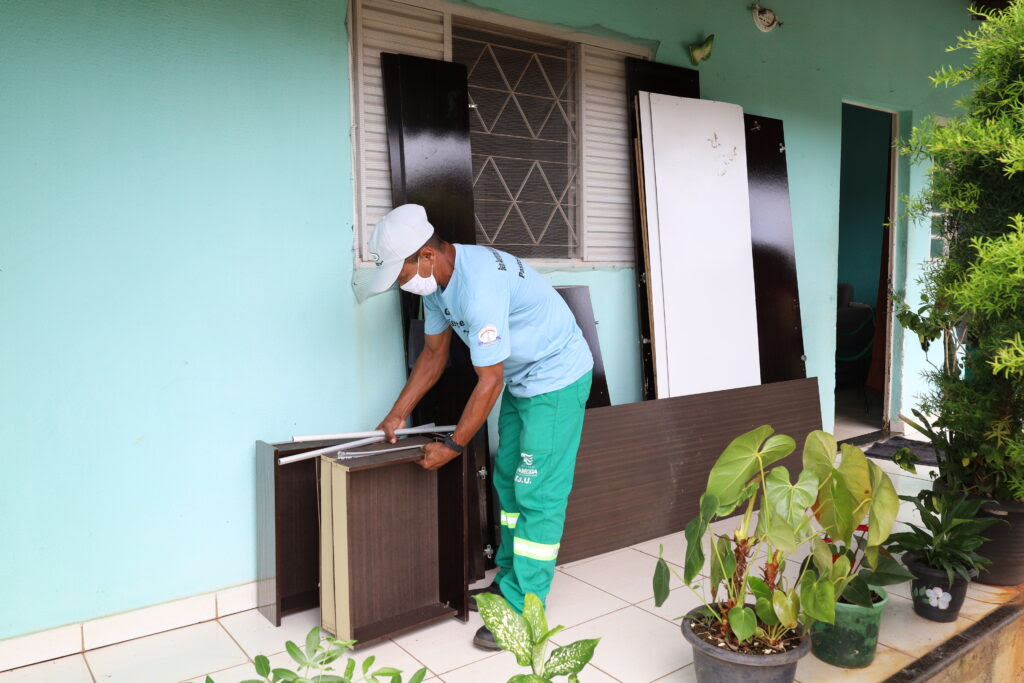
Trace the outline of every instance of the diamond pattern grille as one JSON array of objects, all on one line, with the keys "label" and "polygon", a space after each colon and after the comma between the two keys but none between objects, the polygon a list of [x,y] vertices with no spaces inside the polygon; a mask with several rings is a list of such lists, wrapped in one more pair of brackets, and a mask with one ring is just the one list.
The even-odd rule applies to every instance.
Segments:
[{"label": "diamond pattern grille", "polygon": [[454,24],[452,36],[453,61],[467,65],[470,103],[475,106],[470,116],[477,232],[478,242],[520,256],[540,258],[576,258],[579,241],[577,235],[577,151],[575,65],[573,45],[496,33]]}]

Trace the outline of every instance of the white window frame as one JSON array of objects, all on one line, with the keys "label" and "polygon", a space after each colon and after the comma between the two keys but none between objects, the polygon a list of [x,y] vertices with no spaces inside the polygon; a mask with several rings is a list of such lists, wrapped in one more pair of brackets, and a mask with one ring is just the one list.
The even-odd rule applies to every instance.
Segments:
[{"label": "white window frame", "polygon": [[[362,18],[365,6],[403,8],[435,25],[434,41],[443,34],[443,45],[421,46],[434,58],[452,59],[452,19],[456,19],[573,43],[577,48],[578,158],[577,258],[526,259],[535,267],[547,270],[635,266],[632,207],[628,129],[623,80],[620,101],[603,107],[601,88],[619,87],[621,78],[608,70],[614,60],[629,57],[651,59],[649,47],[587,34],[478,8],[452,4],[441,0],[352,0],[349,4],[350,78],[351,88],[354,222],[353,243],[356,267],[363,268],[373,264],[366,254],[365,245],[373,213],[367,206],[369,192],[364,177],[372,174],[366,162],[368,151],[380,158],[380,153],[364,140],[374,134],[378,143],[382,131],[364,116],[364,93],[369,92],[372,84],[363,82],[370,72],[363,69],[364,53]],[[609,191],[618,192],[618,201],[612,203],[601,201]],[[396,44],[393,51],[411,52]]]}]

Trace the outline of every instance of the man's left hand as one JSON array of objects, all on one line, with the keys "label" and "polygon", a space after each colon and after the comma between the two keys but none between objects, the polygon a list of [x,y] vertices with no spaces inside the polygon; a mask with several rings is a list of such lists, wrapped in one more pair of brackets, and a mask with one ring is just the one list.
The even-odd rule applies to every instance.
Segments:
[{"label": "man's left hand", "polygon": [[443,443],[437,442],[432,442],[423,446],[422,449],[424,456],[418,463],[423,468],[429,470],[436,470],[453,459],[459,456],[459,453],[447,447]]}]

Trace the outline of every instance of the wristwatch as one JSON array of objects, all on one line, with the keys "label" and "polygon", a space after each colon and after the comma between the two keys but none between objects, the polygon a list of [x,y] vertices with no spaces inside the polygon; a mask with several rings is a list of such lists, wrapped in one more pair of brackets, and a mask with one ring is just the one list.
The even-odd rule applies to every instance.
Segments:
[{"label": "wristwatch", "polygon": [[443,442],[446,447],[456,452],[461,454],[464,450],[465,446],[458,444],[453,438],[453,434],[447,434]]}]

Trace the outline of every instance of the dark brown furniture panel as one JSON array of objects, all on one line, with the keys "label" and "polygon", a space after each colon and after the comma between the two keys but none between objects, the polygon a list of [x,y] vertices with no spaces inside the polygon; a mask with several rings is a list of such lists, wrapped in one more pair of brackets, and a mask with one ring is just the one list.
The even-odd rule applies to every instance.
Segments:
[{"label": "dark brown furniture panel", "polygon": [[[464,65],[384,52],[381,56],[391,173],[393,206],[412,203],[423,205],[436,232],[446,241],[474,245],[476,238],[474,219],[467,80]],[[467,562],[465,577],[481,578],[485,570],[484,547],[494,541],[486,503],[488,479],[478,477],[476,472],[489,470],[487,437],[485,426],[467,446],[464,456],[439,470],[439,501],[464,501],[465,508],[445,503],[438,513],[452,523],[460,518],[467,527],[471,550],[447,547],[440,558],[443,563],[460,556]],[[450,364],[434,388],[422,399],[412,417],[414,423],[456,424],[477,380],[465,344],[452,341]],[[417,347],[416,340],[410,340],[409,330],[419,317],[420,297],[403,292],[400,296],[406,343]],[[453,581],[442,588],[443,598],[458,606],[461,618],[468,618],[466,588],[468,581],[459,586]]]},{"label": "dark brown furniture panel", "polygon": [[791,215],[783,124],[781,120],[744,114],[754,276],[756,299],[761,380],[764,384],[806,377],[803,340]]},{"label": "dark brown furniture panel", "polygon": [[572,562],[680,531],[696,513],[711,466],[732,439],[765,423],[797,440],[797,453],[782,463],[799,468],[799,452],[806,434],[821,427],[817,378],[812,378],[765,385],[592,409],[586,413],[573,490],[569,502],[558,563]]},{"label": "dark brown furniture panel", "polygon": [[695,70],[633,58],[626,58],[626,100],[628,117],[633,198],[634,234],[636,250],[637,302],[643,388],[642,396],[646,400],[654,399],[656,394],[651,326],[650,307],[647,284],[646,257],[644,253],[644,230],[637,179],[642,169],[638,169],[637,146],[638,131],[636,105],[637,93],[643,91],[683,97],[700,98],[699,72]]},{"label": "dark brown furniture panel", "polygon": [[276,459],[339,443],[335,441],[318,441],[270,444],[260,441],[256,443],[257,567],[257,601],[260,612],[276,626],[280,626],[282,616],[319,606],[319,535],[317,497],[317,476],[315,459],[279,466]]}]

